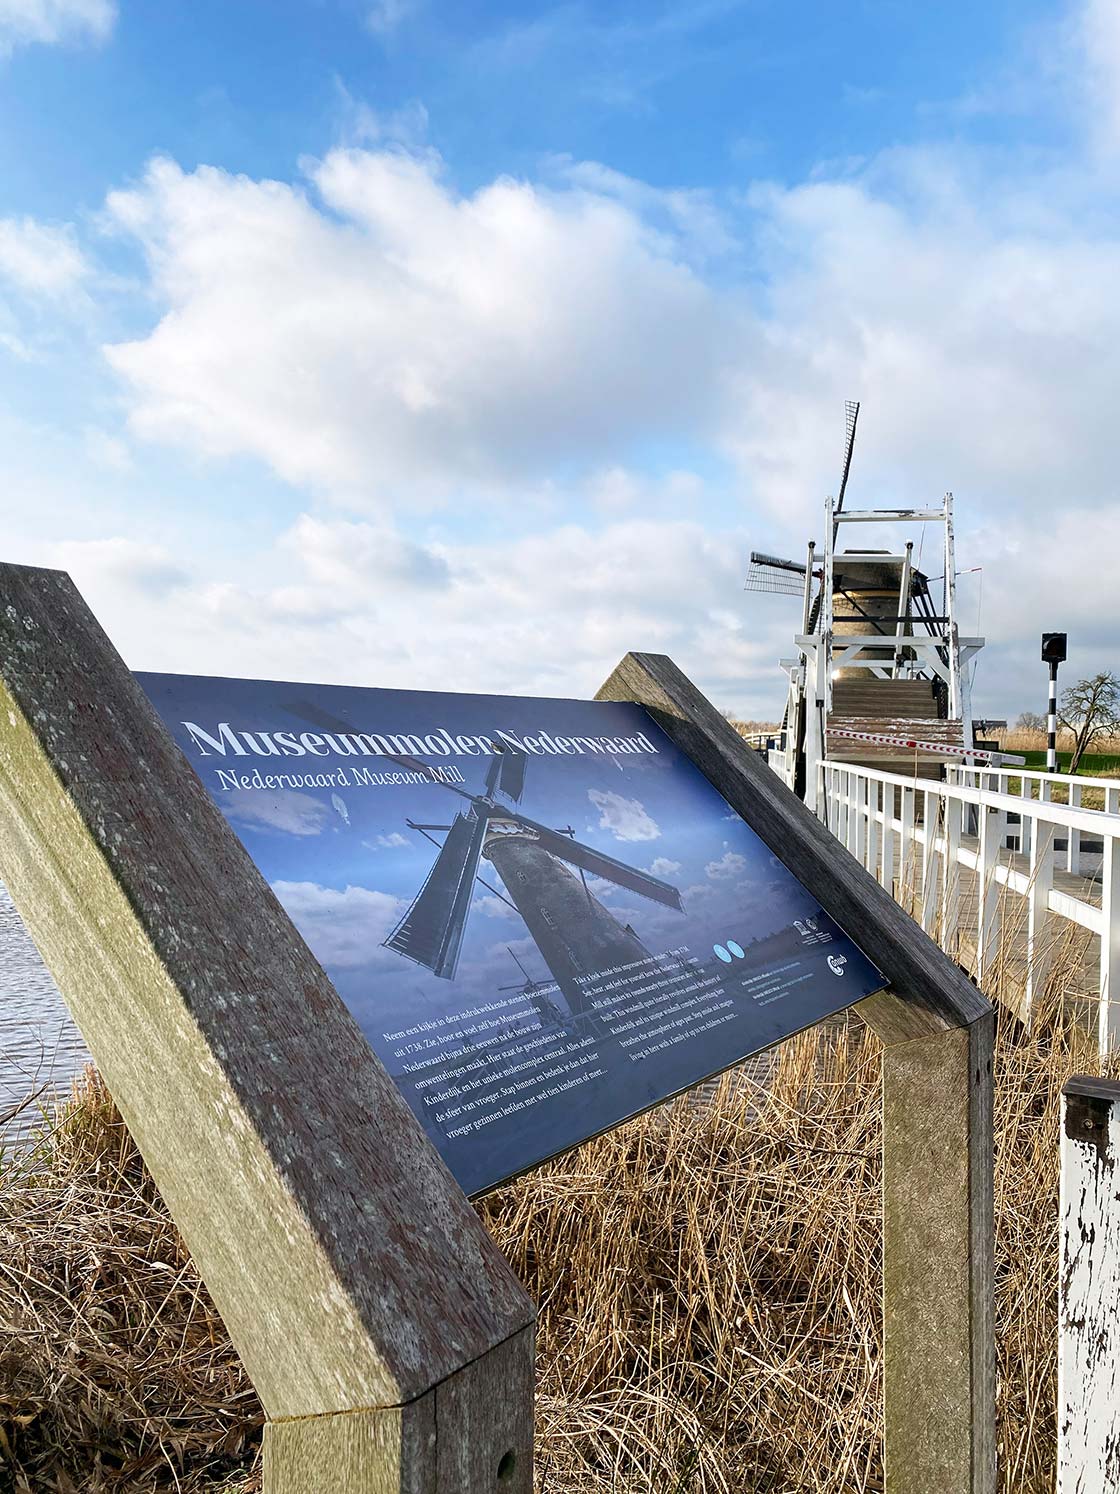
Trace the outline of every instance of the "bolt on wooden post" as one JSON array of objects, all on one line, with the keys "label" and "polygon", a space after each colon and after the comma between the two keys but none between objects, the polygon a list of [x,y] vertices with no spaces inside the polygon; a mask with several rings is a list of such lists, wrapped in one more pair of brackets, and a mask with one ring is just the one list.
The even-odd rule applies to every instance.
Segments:
[{"label": "bolt on wooden post", "polygon": [[531,1494],[534,1308],[331,985],[201,783],[189,771],[146,698],[65,574],[0,565],[0,875],[53,974],[220,1311],[266,1411],[265,1494],[489,1494]]}]

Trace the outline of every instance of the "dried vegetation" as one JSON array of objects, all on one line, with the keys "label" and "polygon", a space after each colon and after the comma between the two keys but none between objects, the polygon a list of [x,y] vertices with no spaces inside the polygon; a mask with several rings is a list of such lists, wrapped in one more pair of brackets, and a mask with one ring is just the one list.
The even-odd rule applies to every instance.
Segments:
[{"label": "dried vegetation", "polygon": [[[882,1489],[880,1395],[879,1055],[875,1040],[854,1020],[789,1041],[766,1064],[651,1113],[485,1200],[481,1214],[541,1305],[537,1488],[553,1494],[722,1494],[875,1491]],[[238,1494],[258,1487],[259,1406],[212,1306],[104,1089],[90,1076],[29,1153],[4,1160],[0,1180],[0,1489],[56,1494],[168,1490]],[[1048,1494],[1054,1483],[1058,1095],[1068,1073],[1097,1068],[1089,1038],[1054,1004],[1029,1037],[1005,1018],[999,1040],[997,1173],[1002,1484],[1008,1494]]]}]

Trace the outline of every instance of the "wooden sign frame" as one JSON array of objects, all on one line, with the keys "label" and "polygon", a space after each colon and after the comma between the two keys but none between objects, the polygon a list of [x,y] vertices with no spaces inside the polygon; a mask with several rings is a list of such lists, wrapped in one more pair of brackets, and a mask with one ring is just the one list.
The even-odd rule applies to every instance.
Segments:
[{"label": "wooden sign frame", "polygon": [[[0,565],[0,875],[60,988],[214,1299],[265,1408],[265,1494],[532,1494],[534,1307],[285,914],[65,573]],[[884,1041],[884,1177],[887,1491],[995,1494],[995,1386],[992,1296],[992,1007],[766,766],[667,658],[628,654],[597,698],[640,702],[886,975],[891,987],[857,1007]]]}]

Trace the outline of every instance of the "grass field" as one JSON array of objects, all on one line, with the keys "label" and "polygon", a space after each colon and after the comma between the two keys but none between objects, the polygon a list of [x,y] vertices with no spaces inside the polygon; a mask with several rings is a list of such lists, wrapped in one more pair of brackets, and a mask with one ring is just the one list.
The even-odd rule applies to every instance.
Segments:
[{"label": "grass field", "polygon": [[[1120,776],[1120,752],[1111,753],[1084,754],[1078,769],[1078,776],[1102,776],[1113,777]],[[1046,767],[1046,750],[1042,749],[1019,752],[1026,758],[1025,766],[1030,769],[1044,771]],[[1072,755],[1069,751],[1057,753],[1059,771],[1068,773]]]},{"label": "grass field", "polygon": [[[881,1492],[880,1050],[855,1019],[783,1045],[767,1089],[731,1076],[711,1094],[680,1098],[483,1200],[481,1216],[540,1305],[537,1490],[545,1494],[875,1494]],[[16,1494],[246,1493],[259,1487],[260,1406],[189,1257],[103,1088],[91,1078],[31,1155],[0,1162],[0,1447]],[[1099,1072],[1093,1043],[1054,1006],[1029,1035],[1005,1019],[997,1052],[997,1216],[1001,1485],[1006,1494],[1050,1494],[1054,1478],[1059,1088],[1070,1072]]]}]

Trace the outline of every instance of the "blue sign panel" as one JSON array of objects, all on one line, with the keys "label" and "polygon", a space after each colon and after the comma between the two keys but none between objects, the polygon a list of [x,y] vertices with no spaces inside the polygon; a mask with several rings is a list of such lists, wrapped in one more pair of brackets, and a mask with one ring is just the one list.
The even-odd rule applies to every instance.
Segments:
[{"label": "blue sign panel", "polygon": [[462,1187],[479,1193],[884,987],[884,978],[641,707],[623,704],[463,695],[145,674],[138,677],[170,731],[319,960]]}]

